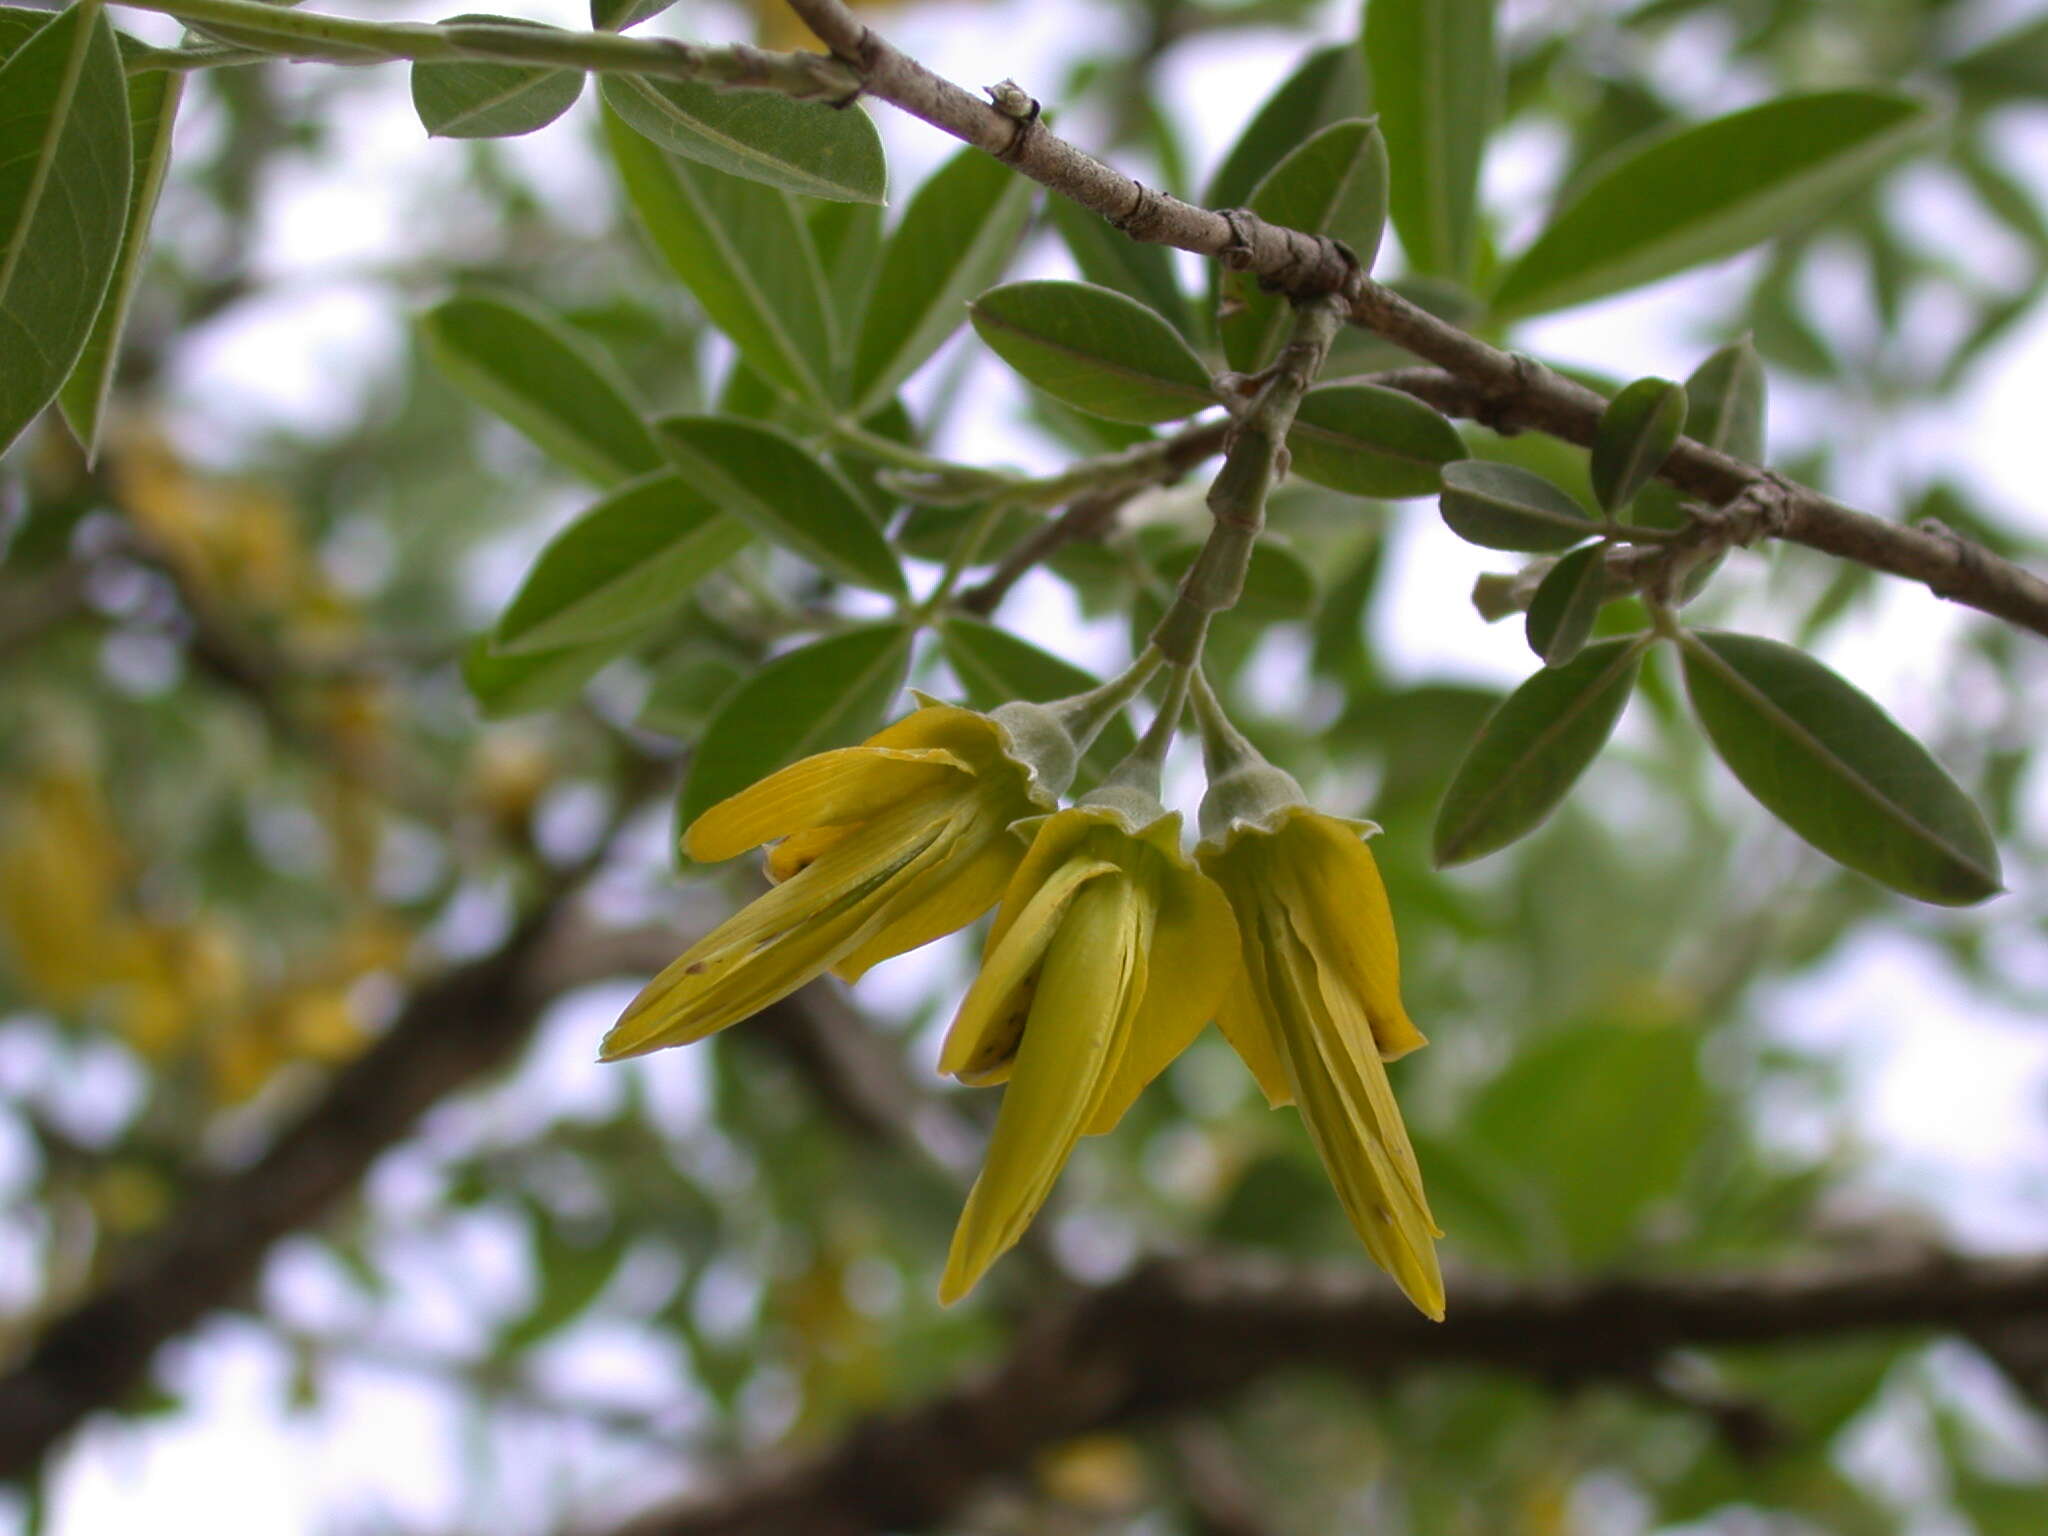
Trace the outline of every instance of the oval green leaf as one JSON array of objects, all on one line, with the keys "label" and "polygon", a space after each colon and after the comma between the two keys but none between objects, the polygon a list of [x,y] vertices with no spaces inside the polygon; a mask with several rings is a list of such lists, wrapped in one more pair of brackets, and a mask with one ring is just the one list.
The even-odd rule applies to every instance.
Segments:
[{"label": "oval green leaf", "polygon": [[[945,654],[970,704],[985,711],[1015,699],[1041,703],[1095,688],[1101,681],[1081,668],[994,625],[963,616],[942,620],[940,632]],[[1137,742],[1127,718],[1121,714],[1111,720],[1084,759],[1085,770],[1099,776],[1120,761]]]},{"label": "oval green leaf", "polygon": [[1481,547],[1518,552],[1539,553],[1566,549],[1599,532],[1600,527],[1571,495],[1540,474],[1512,465],[1476,459],[1465,459],[1446,465],[1441,472],[1442,492],[1438,506],[1445,523],[1460,537]]},{"label": "oval green leaf", "polygon": [[973,302],[969,311],[978,334],[1000,357],[1035,386],[1076,409],[1117,422],[1148,424],[1180,419],[1216,402],[1209,371],[1183,338],[1158,314],[1120,293],[1091,284],[1055,281],[1026,281],[994,288]]},{"label": "oval green leaf", "polygon": [[620,632],[587,644],[537,652],[506,654],[492,650],[489,635],[479,635],[464,651],[460,665],[462,680],[485,719],[501,719],[552,708],[571,698],[608,663],[622,656],[649,633],[646,627]]},{"label": "oval green leaf", "polygon": [[[549,124],[571,109],[582,92],[585,77],[581,70],[469,60],[415,62],[411,74],[411,93],[415,110],[430,137],[491,138],[524,135]],[[448,19],[448,24],[471,23],[557,30],[529,20],[486,14],[463,14]]]},{"label": "oval green leaf", "polygon": [[444,301],[421,317],[421,330],[433,358],[460,388],[526,434],[542,449],[601,484],[610,484],[662,467],[662,456],[630,397],[625,380],[602,354],[550,314],[520,298],[472,291]]},{"label": "oval green leaf", "polygon": [[64,418],[91,461],[95,457],[100,426],[119,360],[120,341],[146,262],[149,232],[169,162],[175,118],[182,98],[185,75],[171,71],[152,71],[128,76],[127,89],[133,162],[130,195],[119,253],[107,291],[86,344],[59,396]]},{"label": "oval green leaf", "polygon": [[769,662],[722,701],[697,742],[677,806],[677,831],[687,828],[704,810],[773,772],[807,755],[858,743],[879,728],[906,678],[915,628],[891,623],[856,628],[806,644]]},{"label": "oval green leaf", "polygon": [[624,31],[669,9],[676,0],[590,0],[589,12],[593,29],[603,31]]},{"label": "oval green leaf", "polygon": [[1357,496],[1391,498],[1429,495],[1438,489],[1445,465],[1463,458],[1467,450],[1456,428],[1428,405],[1402,392],[1372,385],[1340,383],[1316,387],[1304,394],[1287,440],[1294,473],[1316,484]]},{"label": "oval green leaf", "polygon": [[1195,336],[1193,313],[1175,272],[1171,255],[1166,247],[1126,237],[1101,216],[1064,197],[1053,197],[1047,205],[1052,221],[1085,280],[1125,294],[1159,314],[1184,336]]},{"label": "oval green leaf", "polygon": [[1561,666],[1576,658],[1593,632],[1594,622],[1608,592],[1604,544],[1593,544],[1564,555],[1543,578],[1532,597],[1526,614],[1525,633],[1529,646],[1548,668]]},{"label": "oval green leaf", "polygon": [[1322,128],[1345,119],[1365,116],[1373,109],[1360,54],[1354,45],[1338,44],[1315,50],[1262,104],[1213,175],[1204,196],[1205,205],[1216,209],[1246,206],[1256,185],[1292,150],[1312,137]]},{"label": "oval green leaf", "polygon": [[1493,298],[1497,317],[1518,317],[1555,310],[1625,290],[1728,255],[1810,220],[1833,201],[1924,142],[1939,117],[1922,99],[1900,93],[1843,89],[1782,98],[1666,136],[1620,161],[1586,186],[1506,273]]},{"label": "oval green leaf", "polygon": [[1761,359],[1748,334],[1714,352],[1689,375],[1684,385],[1688,406],[1685,433],[1705,446],[1752,463],[1762,463],[1765,454],[1767,383]]},{"label": "oval green leaf", "polygon": [[731,418],[680,416],[661,419],[655,426],[662,448],[691,484],[744,525],[848,583],[901,597],[906,591],[900,567],[886,539],[852,489],[812,452],[771,426]]},{"label": "oval green leaf", "polygon": [[1463,863],[1500,849],[1531,831],[1555,809],[1610,736],[1633,687],[1648,640],[1638,637],[1599,642],[1586,648],[1570,664],[1541,671],[1522,684],[1494,712],[1456,773],[1436,819],[1433,854],[1439,867]]},{"label": "oval green leaf", "polygon": [[1589,475],[1597,501],[1611,513],[1619,513],[1652,478],[1676,444],[1687,420],[1687,391],[1675,382],[1656,378],[1637,379],[1617,393],[1601,415],[1590,452]]},{"label": "oval green leaf", "polygon": [[745,360],[769,381],[820,404],[826,402],[834,341],[828,280],[810,231],[795,200],[785,190],[740,178],[663,150],[606,113],[606,136],[634,211],[661,254]]},{"label": "oval green leaf", "polygon": [[1362,45],[1392,165],[1391,213],[1404,251],[1416,272],[1466,280],[1477,248],[1476,200],[1483,150],[1499,111],[1500,84],[1494,41],[1494,0],[1372,0],[1367,8]]},{"label": "oval green leaf", "polygon": [[707,84],[616,74],[605,76],[601,88],[605,101],[632,128],[666,150],[727,173],[803,195],[837,201],[882,203],[886,195],[886,163],[880,137],[867,113],[857,104],[839,110],[820,102],[796,101],[769,91],[722,92]]},{"label": "oval green leaf", "polygon": [[692,488],[674,470],[661,470],[626,483],[563,528],[544,548],[497,625],[490,643],[500,653],[526,653],[571,646],[640,627],[678,605],[698,582],[749,542],[750,533]]},{"label": "oval green leaf", "polygon": [[[1375,257],[1387,215],[1388,164],[1386,146],[1375,122],[1354,119],[1330,125],[1296,147],[1268,173],[1251,195],[1250,209],[1270,223],[1342,240],[1369,271]],[[1246,373],[1266,365],[1278,351],[1292,322],[1292,306],[1280,295],[1264,292],[1252,273],[1229,273],[1223,278],[1219,331],[1230,366]]]},{"label": "oval green leaf", "polygon": [[966,319],[966,303],[996,280],[1017,248],[1030,212],[1035,186],[981,150],[969,148],[952,157],[919,188],[885,247],[855,343],[849,392],[855,416],[863,416],[887,403],[897,389]]},{"label": "oval green leaf", "polygon": [[14,50],[0,69],[0,282],[0,453],[57,397],[87,345],[116,267],[127,217],[131,178],[130,113],[123,69],[112,27],[98,8],[76,5],[57,14]]},{"label": "oval green leaf", "polygon": [[1967,905],[1987,899],[2003,890],[1996,844],[1975,804],[1926,750],[1873,701],[1804,651],[1772,640],[1723,632],[1694,631],[1683,635],[1684,673],[1693,708],[1717,753],[1750,793],[1808,842],[1837,861],[1918,900],[1944,905]]}]

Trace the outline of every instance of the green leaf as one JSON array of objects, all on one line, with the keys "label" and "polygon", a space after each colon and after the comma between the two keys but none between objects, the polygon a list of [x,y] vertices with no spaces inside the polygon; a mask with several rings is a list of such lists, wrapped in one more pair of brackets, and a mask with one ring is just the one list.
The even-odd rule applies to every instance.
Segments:
[{"label": "green leaf", "polygon": [[573,696],[603,667],[629,650],[648,632],[643,629],[621,632],[584,645],[520,654],[502,654],[492,650],[489,635],[478,636],[464,651],[460,666],[463,681],[485,719],[500,719],[552,708]]},{"label": "green leaf", "polygon": [[695,737],[717,708],[753,669],[734,653],[708,642],[698,641],[683,646],[654,665],[652,680],[635,722],[636,726],[678,739]]},{"label": "green leaf", "polygon": [[1968,905],[2002,891],[1998,851],[1976,805],[1930,755],[1874,702],[1808,654],[1777,641],[1723,632],[1699,631],[1683,635],[1684,674],[1693,707],[1716,751],[1745,788],[1799,835],[1834,859],[1909,896],[1938,905]]},{"label": "green leaf", "polygon": [[807,224],[826,278],[837,341],[836,374],[842,386],[834,390],[834,398],[844,398],[843,377],[850,367],[850,354],[859,333],[866,304],[873,289],[883,243],[883,209],[876,204],[812,201],[808,206]]},{"label": "green leaf", "polygon": [[1065,197],[1054,197],[1047,203],[1053,222],[1086,281],[1121,292],[1158,313],[1184,336],[1194,337],[1194,317],[1177,278],[1170,252],[1160,245],[1132,240],[1113,227],[1107,220]]},{"label": "green leaf", "polygon": [[825,403],[834,344],[826,274],[799,206],[787,191],[736,177],[683,157],[665,153],[607,113],[606,135],[636,214],[661,253],[717,326],[762,376],[813,401]]},{"label": "green leaf", "polygon": [[906,593],[902,573],[890,546],[851,488],[812,452],[778,430],[761,424],[718,417],[679,416],[661,419],[655,427],[662,446],[687,481],[747,527],[845,581],[897,597]]},{"label": "green leaf", "polygon": [[978,334],[996,353],[1034,385],[1074,408],[1118,422],[1149,424],[1182,418],[1217,402],[1208,370],[1183,338],[1157,314],[1124,295],[1091,284],[1029,280],[992,289],[973,302],[969,310]]},{"label": "green leaf", "polygon": [[1647,640],[1633,638],[1604,641],[1587,647],[1570,664],[1541,671],[1516,688],[1488,720],[1455,776],[1436,819],[1433,854],[1439,867],[1464,863],[1499,849],[1530,832],[1555,809],[1610,736],[1632,689]]},{"label": "green leaf", "polygon": [[1345,119],[1365,116],[1373,108],[1360,53],[1353,45],[1339,44],[1313,51],[1256,112],[1211,179],[1203,199],[1206,207],[1231,208],[1246,206],[1256,185],[1292,150],[1325,127]]},{"label": "green leaf", "polygon": [[1660,138],[1592,179],[1507,272],[1494,295],[1493,312],[1503,318],[1543,313],[1616,293],[1725,256],[1810,221],[1840,197],[1926,141],[1939,116],[1920,98],[1892,92],[1844,90],[1785,97]]},{"label": "green leaf", "polygon": [[[1331,125],[1298,146],[1267,174],[1250,196],[1250,209],[1271,223],[1335,238],[1350,246],[1363,268],[1371,269],[1387,215],[1388,166],[1386,148],[1376,123],[1354,119]],[[1278,352],[1292,322],[1292,306],[1280,295],[1264,292],[1253,274],[1232,272],[1223,277],[1219,330],[1229,364],[1246,373],[1264,366]]]},{"label": "green leaf", "polygon": [[1685,426],[1686,434],[1706,446],[1751,463],[1762,463],[1765,454],[1767,382],[1760,357],[1747,334],[1714,352],[1697,367],[1685,382],[1684,391],[1688,406]]},{"label": "green leaf", "polygon": [[1402,392],[1371,385],[1339,383],[1312,388],[1303,398],[1288,437],[1293,472],[1318,485],[1357,496],[1392,498],[1428,495],[1437,491],[1445,464],[1464,458],[1467,449],[1454,426],[1426,404]]},{"label": "green leaf", "polygon": [[747,544],[751,535],[690,486],[673,470],[660,470],[625,483],[560,531],[544,548],[497,625],[490,644],[499,653],[528,653],[572,646],[645,625],[651,619],[677,606],[696,583]]},{"label": "green leaf", "polygon": [[1414,271],[1462,280],[1469,276],[1478,246],[1476,202],[1483,151],[1499,112],[1500,84],[1494,37],[1494,0],[1371,0],[1366,12],[1362,46],[1392,165],[1391,214],[1403,249]]},{"label": "green leaf", "polygon": [[86,344],[60,394],[60,404],[68,425],[86,452],[88,463],[94,458],[105,406],[118,365],[121,336],[146,263],[149,231],[170,157],[173,124],[183,92],[184,74],[170,71],[151,71],[127,77],[127,91],[134,166],[121,247],[109,285]]},{"label": "green leaf", "polygon": [[1566,549],[1599,532],[1600,527],[1570,494],[1539,474],[1516,466],[1477,459],[1465,459],[1446,465],[1441,472],[1442,492],[1438,506],[1445,522],[1458,536],[1481,547],[1520,552],[1548,552]]},{"label": "green leaf", "polygon": [[[574,105],[583,90],[584,75],[581,70],[469,60],[413,63],[411,74],[411,93],[415,110],[429,135],[456,138],[488,138],[524,135],[552,123]],[[478,23],[555,30],[537,22],[488,14],[463,14],[447,19],[451,23]]]},{"label": "green leaf", "polygon": [[612,74],[600,86],[604,99],[626,123],[664,149],[723,172],[799,194],[830,200],[880,203],[886,200],[886,164],[880,137],[867,113],[856,104],[839,110],[820,102],[799,102],[769,91],[720,91],[707,84]]},{"label": "green leaf", "polygon": [[131,157],[128,97],[114,32],[96,4],[76,4],[48,21],[0,66],[0,453],[55,399],[89,341],[119,255],[130,195]]},{"label": "green leaf", "polygon": [[2048,17],[2042,17],[1998,36],[1948,65],[1947,72],[1974,105],[1992,105],[2015,99],[2048,97]]},{"label": "green leaf", "polygon": [[662,457],[631,399],[624,379],[603,355],[548,312],[512,295],[473,291],[446,300],[422,316],[420,329],[436,362],[466,393],[517,427],[545,451],[603,485],[661,468]]},{"label": "green leaf", "polygon": [[1624,387],[1608,404],[1599,421],[1590,454],[1589,473],[1596,500],[1611,513],[1619,513],[1652,478],[1681,436],[1687,417],[1687,394],[1682,386],[1663,379],[1643,377]]},{"label": "green leaf", "polygon": [[[946,618],[939,627],[945,654],[970,703],[984,711],[1015,699],[1043,703],[1094,688],[1101,681],[1081,668],[991,624],[967,617]],[[1085,770],[1098,775],[1106,772],[1128,753],[1137,741],[1128,719],[1121,714],[1111,720],[1084,759]]]},{"label": "green leaf", "polygon": [[601,31],[624,31],[669,9],[676,0],[590,0],[589,9],[592,27]]},{"label": "green leaf", "polygon": [[858,743],[876,731],[905,681],[915,628],[891,623],[854,628],[810,643],[775,658],[737,688],[720,705],[695,748],[690,771],[678,801],[677,827],[686,829],[704,810],[786,765],[810,754]]},{"label": "green leaf", "polygon": [[1675,1024],[1648,1026],[1632,1022],[1586,1024],[1557,1031],[1527,1046],[1468,1104],[1460,1122],[1472,1140],[1541,1190],[1569,1262],[1590,1267],[1611,1261],[1624,1249],[1655,1202],[1675,1196],[1712,1121],[1712,1101],[1698,1065],[1698,1034]]},{"label": "green leaf", "polygon": [[1533,595],[1526,615],[1525,634],[1531,648],[1547,667],[1563,666],[1578,655],[1593,632],[1594,622],[1607,593],[1604,544],[1595,544],[1567,553],[1546,574]]},{"label": "green leaf", "polygon": [[884,251],[855,346],[850,393],[855,415],[862,416],[886,403],[896,390],[966,319],[966,303],[998,278],[1020,242],[1035,190],[1033,184],[979,149],[968,148],[955,155],[918,189]]}]

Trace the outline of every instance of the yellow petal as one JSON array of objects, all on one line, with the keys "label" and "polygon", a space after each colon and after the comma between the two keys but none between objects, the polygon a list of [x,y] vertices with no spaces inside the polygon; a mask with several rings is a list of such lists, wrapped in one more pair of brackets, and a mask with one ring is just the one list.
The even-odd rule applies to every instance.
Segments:
[{"label": "yellow petal", "polygon": [[689,949],[646,987],[600,1044],[600,1059],[611,1060],[700,1039],[765,1007],[809,981],[863,943],[886,920],[891,900],[941,856],[943,823],[935,824],[914,804],[864,826],[789,881],[766,892]]},{"label": "yellow petal", "polygon": [[1280,912],[1268,905],[1258,914],[1254,950],[1259,962],[1257,984],[1273,1019],[1306,1127],[1352,1224],[1370,1254],[1425,1314],[1440,1320],[1443,1314],[1442,1283],[1432,1239],[1440,1234],[1429,1213],[1405,1127],[1360,1002],[1338,979],[1326,989],[1310,950]]},{"label": "yellow petal", "polygon": [[766,874],[771,883],[781,884],[808,867],[832,847],[857,831],[860,823],[851,822],[841,824],[806,828],[793,832],[770,846],[764,862]]},{"label": "yellow petal", "polygon": [[1118,873],[1116,865],[1100,860],[1071,860],[1052,870],[1043,884],[1019,904],[1021,910],[1011,913],[1011,901],[1018,894],[1014,880],[1004,903],[1011,920],[999,940],[993,931],[984,949],[983,964],[960,1007],[942,1047],[937,1071],[979,1086],[1002,1080],[1015,1056],[1032,1008],[1035,977],[1073,897],[1087,881]]},{"label": "yellow petal", "polygon": [[1220,1007],[1227,987],[1241,970],[1237,930],[1226,896],[1214,882],[1192,870],[1176,869],[1167,876],[1147,955],[1144,991],[1132,1023],[1129,1042],[1085,1132],[1105,1135],[1118,1123],[1140,1092],[1189,1046]]},{"label": "yellow petal", "polygon": [[1078,806],[1049,815],[1028,818],[1023,830],[1029,833],[1028,849],[1009,880],[987,938],[985,952],[990,952],[1003,941],[1012,923],[1060,864],[1066,861],[1078,843],[1107,818],[1105,813]]},{"label": "yellow petal", "polygon": [[906,893],[906,900],[893,905],[887,922],[872,938],[834,967],[834,974],[848,982],[856,981],[875,964],[920,947],[973,922],[996,904],[1025,850],[1021,840],[1006,830],[996,829],[993,836],[981,835],[979,848],[958,846],[917,891]]},{"label": "yellow petal", "polygon": [[840,824],[870,819],[909,797],[943,789],[953,780],[964,790],[972,776],[968,766],[952,754],[935,749],[903,751],[861,746],[826,752],[804,758],[705,810],[684,835],[684,851],[697,862],[716,862],[805,828]]},{"label": "yellow petal", "polygon": [[1283,877],[1287,903],[1298,927],[1312,926],[1320,939],[1321,959],[1340,968],[1362,1001],[1383,1060],[1393,1060],[1428,1043],[1406,1014],[1400,998],[1398,945],[1390,904],[1374,857],[1351,824],[1310,811],[1294,816],[1279,832],[1274,862]]},{"label": "yellow petal", "polygon": [[1270,1023],[1241,965],[1227,986],[1216,1016],[1218,1027],[1252,1075],[1271,1108],[1282,1108],[1294,1102],[1295,1094]]},{"label": "yellow petal", "polygon": [[1072,1150],[1111,1063],[1113,1047],[1134,1003],[1133,971],[1140,963],[1140,918],[1128,876],[1093,880],[1076,896],[1047,953],[1039,989],[983,1165],[957,1226],[940,1289],[940,1301],[949,1304],[969,1291],[993,1261],[1016,1242],[1044,1202]]}]

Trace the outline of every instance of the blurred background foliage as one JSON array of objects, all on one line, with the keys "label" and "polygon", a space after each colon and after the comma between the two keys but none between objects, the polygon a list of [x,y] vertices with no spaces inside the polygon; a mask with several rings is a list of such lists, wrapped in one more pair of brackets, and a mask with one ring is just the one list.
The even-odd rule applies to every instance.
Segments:
[{"label": "blurred background foliage", "polygon": [[[757,549],[596,677],[507,678],[488,719],[463,685],[463,653],[586,488],[456,391],[417,346],[341,355],[310,420],[193,396],[202,358],[296,284],[344,283],[395,322],[477,281],[535,298],[584,331],[658,411],[758,395],[624,213],[584,108],[549,132],[575,142],[547,161],[502,142],[440,143],[430,178],[377,186],[407,230],[403,263],[311,275],[274,256],[292,189],[388,114],[394,72],[264,67],[196,76],[106,447],[90,466],[52,419],[0,471],[0,1177],[0,1305],[20,1341],[171,1220],[198,1176],[246,1160],[388,1026],[421,978],[496,946],[544,890],[588,880],[583,956],[520,1064],[442,1105],[336,1218],[281,1249],[232,1347],[284,1362],[275,1412],[376,1440],[361,1375],[448,1406],[437,1496],[368,1475],[328,1496],[323,1529],[536,1532],[611,1517],[748,1452],[824,1443],[866,1411],[914,1400],[998,1355],[1033,1298],[1162,1253],[1203,1249],[1362,1264],[1295,1117],[1270,1114],[1213,1033],[1068,1171],[1041,1245],[951,1312],[933,1299],[963,1161],[993,1105],[930,1085],[928,1064],[973,950],[962,940],[852,993],[898,1119],[834,1112],[813,1059],[747,1032],[604,1072],[584,1064],[625,988],[748,889],[751,871],[673,877],[668,805],[697,735],[723,695],[776,650],[862,610],[859,599]],[[1784,998],[1853,957],[1900,946],[1986,1006],[2041,1018],[2048,1003],[2047,800],[2039,760],[2048,681],[2029,640],[1799,550],[1735,559],[1701,608],[1848,657],[1923,629],[1943,686],[1894,703],[1988,809],[2015,889],[1982,913],[1915,907],[1816,857],[1732,791],[1656,666],[1614,747],[1542,833],[1466,871],[1433,871],[1427,830],[1452,769],[1504,687],[1431,665],[1428,635],[1389,637],[1390,531],[1430,513],[1298,487],[1273,508],[1283,567],[1210,648],[1248,728],[1333,811],[1371,815],[1403,939],[1407,1004],[1434,1041],[1400,1076],[1452,1271],[1532,1280],[1877,1256],[1952,1238],[1939,1201],[1876,1186],[1843,1063],[1781,1028]],[[2012,1536],[2048,1530],[2047,1454],[2025,1372],[1971,1345],[1884,1338],[1689,1357],[1671,1381],[1565,1393],[1504,1373],[1442,1371],[1376,1388],[1290,1371],[1203,1416],[1060,1445],[960,1516],[961,1532],[1967,1531]],[[2048,19],[1948,0],[1552,0],[1504,7],[1506,146],[1517,184],[1491,178],[1483,263],[1617,147],[1774,92],[1849,82],[1918,82],[1954,102],[1946,139],[1896,175],[1696,288],[1674,346],[1700,355],[1747,330],[1772,376],[1774,463],[1887,517],[1926,517],[2038,562],[2048,522],[1986,499],[1968,464],[1924,468],[1884,448],[1886,434],[1939,416],[2031,321],[2048,280]],[[1198,196],[1217,145],[1258,103],[1179,94],[1184,59],[1247,42],[1302,54],[1356,26],[1351,8],[1283,0],[1061,6],[1066,78],[1030,80],[1070,134],[1173,191]],[[1165,564],[1202,530],[1198,486],[1150,496],[1135,535],[1071,546],[998,615],[1075,661],[1111,663]],[[903,426],[919,440],[1056,462],[1135,438],[998,385],[967,344],[938,361]],[[1004,6],[867,7],[1001,75]],[[784,7],[678,10],[678,33],[801,42]],[[187,1372],[132,1408],[203,1435],[206,1381]],[[1039,208],[1015,271],[1068,274],[1060,223]],[[1579,451],[1503,438],[1487,449],[1584,482]],[[917,512],[904,545],[940,557],[959,526]],[[64,1493],[89,1475],[55,1466],[42,1512],[68,1531]],[[1749,1406],[1769,1430],[1746,1440],[1703,1403]],[[319,381],[331,327],[293,370]]]}]

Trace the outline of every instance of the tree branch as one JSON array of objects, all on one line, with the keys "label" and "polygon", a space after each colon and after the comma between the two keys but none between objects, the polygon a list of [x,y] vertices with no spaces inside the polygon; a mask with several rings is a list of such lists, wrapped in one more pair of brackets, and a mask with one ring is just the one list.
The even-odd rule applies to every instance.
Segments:
[{"label": "tree branch", "polygon": [[[1296,298],[1338,291],[1349,300],[1349,320],[1441,368],[1476,392],[1474,416],[1501,427],[1537,429],[1583,446],[1590,445],[1606,402],[1600,395],[1520,355],[1492,347],[1371,280],[1340,242],[1270,225],[1245,210],[1208,211],[1143,186],[1050,132],[1035,102],[1007,80],[983,101],[899,51],[859,20],[842,0],[790,0],[792,7],[839,59],[858,73],[863,90],[989,153],[1021,173],[1104,217],[1128,237],[1210,256]],[[1921,583],[1936,593],[2048,638],[2048,581],[1938,526],[1912,529],[1861,513],[1813,490],[1684,438],[1658,471],[1668,483],[1717,507],[1745,497],[1753,512],[1747,536],[1784,539]]]},{"label": "tree branch", "polygon": [[1445,1365],[1507,1370],[1565,1388],[1598,1382],[1640,1383],[1675,1349],[1801,1342],[1882,1330],[1971,1330],[2048,1317],[2048,1255],[2024,1260],[1969,1260],[1938,1256],[1908,1262],[1713,1276],[1663,1276],[1544,1287],[1461,1278],[1450,1320],[1431,1324],[1374,1279],[1282,1267],[1251,1268],[1205,1261],[1162,1262],[1049,1310],[1023,1331],[1006,1361],[981,1377],[913,1407],[867,1419],[823,1453],[763,1466],[712,1497],[654,1510],[617,1531],[614,1536],[729,1536],[785,1530],[828,1536],[926,1528],[954,1514],[986,1479],[1023,1468],[1040,1448],[1075,1435],[1201,1407],[1278,1369],[1332,1367],[1371,1385]]}]

